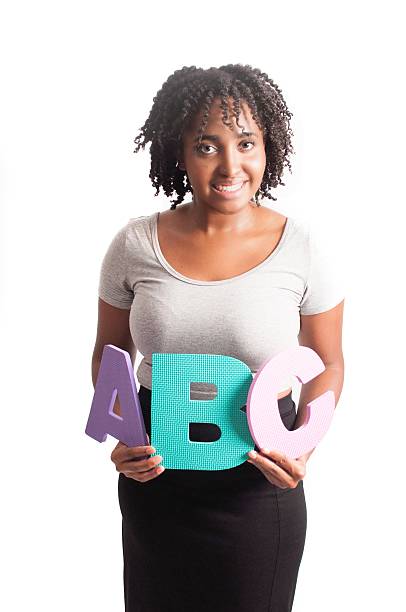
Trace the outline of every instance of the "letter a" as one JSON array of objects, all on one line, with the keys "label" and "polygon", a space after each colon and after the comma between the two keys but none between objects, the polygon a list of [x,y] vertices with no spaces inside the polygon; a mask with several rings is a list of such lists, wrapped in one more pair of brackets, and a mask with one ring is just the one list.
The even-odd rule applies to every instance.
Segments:
[{"label": "letter a", "polygon": [[[91,437],[100,442],[105,442],[107,433],[130,447],[148,444],[144,422],[135,382],[132,363],[128,352],[108,343],[104,347],[92,404],[85,432]],[[121,416],[114,414],[113,409],[117,394],[119,396]]]}]

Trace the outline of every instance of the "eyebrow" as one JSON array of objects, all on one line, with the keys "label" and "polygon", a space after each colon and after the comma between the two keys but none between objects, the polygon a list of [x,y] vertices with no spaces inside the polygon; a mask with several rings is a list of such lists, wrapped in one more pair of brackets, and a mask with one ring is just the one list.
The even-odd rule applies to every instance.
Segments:
[{"label": "eyebrow", "polygon": [[[220,141],[220,137],[216,135],[210,134],[203,134],[201,138],[203,139],[201,140],[210,140],[214,142],[216,142]],[[244,131],[243,133],[237,134],[235,136],[236,140],[237,138],[252,137],[250,136],[258,137],[258,134],[254,132]],[[195,137],[195,142],[199,141],[199,137]]]}]

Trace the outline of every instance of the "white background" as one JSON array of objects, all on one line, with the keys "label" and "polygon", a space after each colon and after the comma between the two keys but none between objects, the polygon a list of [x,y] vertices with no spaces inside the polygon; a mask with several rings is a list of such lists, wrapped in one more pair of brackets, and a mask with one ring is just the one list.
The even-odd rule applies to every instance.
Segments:
[{"label": "white background", "polygon": [[[292,159],[293,174],[285,173],[286,186],[273,191],[279,200],[266,204],[286,214],[306,218],[333,233],[347,286],[344,321],[345,384],[331,428],[308,462],[305,485],[308,513],[307,539],[297,585],[294,610],[298,612],[323,612],[400,610],[403,597],[404,506],[401,501],[404,484],[403,438],[405,423],[401,381],[404,347],[404,177],[405,109],[401,2],[192,2],[20,1],[2,2],[0,17],[1,94],[0,104],[1,224],[2,489],[1,550],[3,561],[2,610],[123,611],[121,521],[117,497],[117,475],[109,458],[115,440],[100,444],[83,434],[92,398],[91,357],[96,333],[98,276],[102,257],[115,232],[132,217],[170,208],[166,196],[155,197],[149,178],[149,152],[133,154],[133,139],[148,115],[154,95],[172,72],[187,64],[206,68],[227,63],[247,63],[268,73],[281,88],[291,112],[296,154]],[[156,558],[157,580],[164,569]]]}]

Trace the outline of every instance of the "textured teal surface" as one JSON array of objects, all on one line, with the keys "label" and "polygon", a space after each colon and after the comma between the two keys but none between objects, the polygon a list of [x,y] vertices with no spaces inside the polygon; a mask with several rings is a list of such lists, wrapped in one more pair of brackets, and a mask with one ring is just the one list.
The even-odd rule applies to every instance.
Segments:
[{"label": "textured teal surface", "polygon": [[[247,365],[237,359],[224,355],[194,354],[152,353],[151,444],[163,458],[162,465],[168,469],[218,470],[229,469],[246,462],[246,453],[255,447],[248,426],[246,413],[240,409],[246,405],[248,391],[252,382],[252,374]],[[189,423],[211,423],[217,425],[221,431],[220,439],[212,442],[198,442],[189,440]],[[215,384],[217,388],[217,396],[211,400],[190,400],[190,383],[202,382]]]}]

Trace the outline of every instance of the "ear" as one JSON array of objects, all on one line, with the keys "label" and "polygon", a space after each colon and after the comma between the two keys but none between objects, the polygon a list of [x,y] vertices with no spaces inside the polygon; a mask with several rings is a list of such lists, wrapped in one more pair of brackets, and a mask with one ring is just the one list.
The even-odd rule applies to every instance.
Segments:
[{"label": "ear", "polygon": [[179,169],[179,170],[184,171],[185,171],[185,169],[184,162],[181,160],[179,160],[177,164],[177,165]]}]

